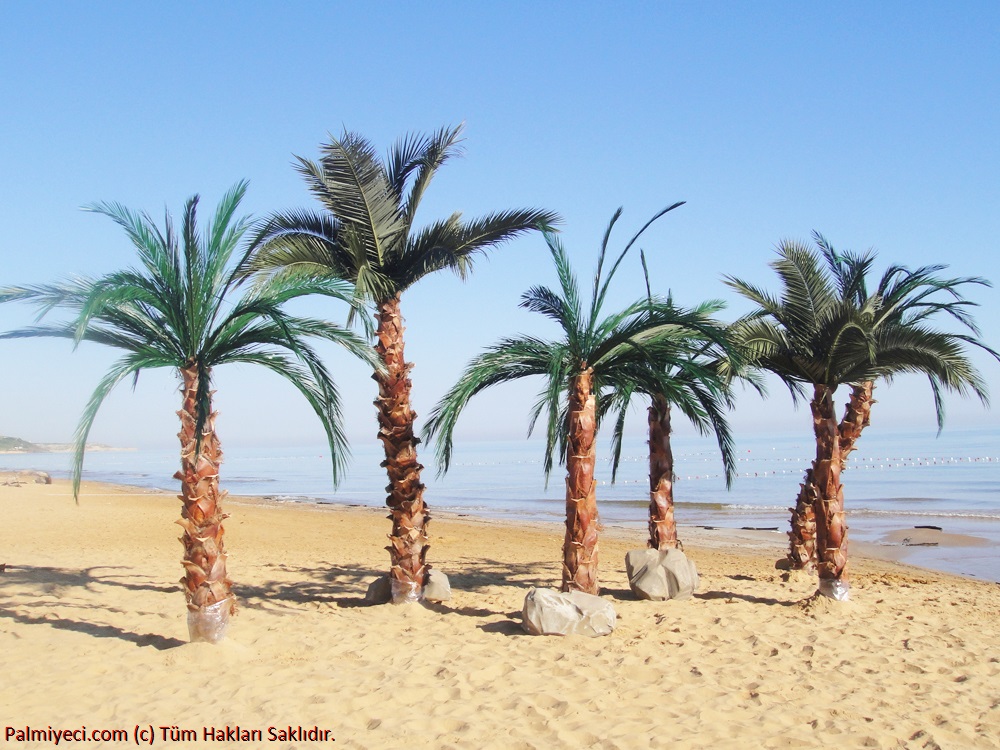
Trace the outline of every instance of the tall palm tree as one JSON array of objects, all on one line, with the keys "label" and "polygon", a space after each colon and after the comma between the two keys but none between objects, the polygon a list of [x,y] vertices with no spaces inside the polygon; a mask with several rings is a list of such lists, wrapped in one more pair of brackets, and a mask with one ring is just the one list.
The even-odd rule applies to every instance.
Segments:
[{"label": "tall palm tree", "polygon": [[544,233],[561,284],[558,292],[543,286],[532,287],[522,296],[521,307],[543,314],[561,326],[561,339],[548,341],[530,336],[503,339],[470,362],[460,379],[436,406],[424,433],[435,438],[440,469],[447,472],[453,452],[453,433],[459,416],[472,397],[490,386],[534,375],[545,377],[545,385],[532,414],[531,427],[543,411],[548,415],[544,467],[547,476],[551,471],[556,450],[566,459],[566,530],[563,550],[562,589],[598,593],[598,538],[599,524],[594,473],[596,458],[595,448],[600,399],[604,393],[629,388],[637,392],[652,392],[663,387],[663,372],[648,365],[659,348],[695,334],[711,336],[714,331],[700,316],[661,300],[641,299],[605,317],[603,309],[610,283],[623,258],[645,229],[659,217],[682,204],[677,203],[659,212],[630,240],[604,279],[602,274],[610,233],[621,212],[620,208],[611,220],[602,243],[589,306],[582,305],[578,284],[563,246],[553,232]]},{"label": "tall palm tree", "polygon": [[[874,254],[837,253],[821,235],[814,234],[820,253],[796,242],[782,242],[772,266],[784,286],[780,299],[743,281],[727,276],[727,284],[759,307],[739,324],[739,339],[757,355],[759,365],[779,376],[794,389],[811,384],[813,391],[811,405],[817,456],[805,478],[793,514],[790,557],[796,565],[806,564],[815,555],[820,579],[819,593],[838,599],[847,599],[847,526],[840,475],[846,459],[869,421],[874,385],[879,378],[889,381],[903,373],[922,373],[929,378],[940,427],[943,419],[942,390],[977,396],[987,405],[987,387],[965,351],[968,344],[999,356],[975,337],[978,331],[966,308],[972,304],[961,295],[962,285],[987,285],[982,278],[938,279],[934,274],[944,266],[930,266],[912,270],[892,265],[883,275],[875,292],[869,294],[866,280],[875,258]],[[946,332],[927,326],[928,319],[938,313],[946,313],[970,329],[973,335]],[[837,422],[832,395],[840,385],[850,385],[853,393],[842,420]],[[932,297],[939,292],[948,297],[943,301]]]},{"label": "tall palm tree", "polygon": [[85,409],[76,432],[73,471],[74,496],[78,495],[87,437],[101,405],[117,384],[150,368],[174,368],[181,379],[181,469],[174,475],[181,483],[184,577],[182,581],[187,603],[190,639],[215,642],[223,637],[235,600],[227,574],[223,530],[219,469],[222,457],[212,404],[211,380],[214,367],[239,362],[260,365],[285,378],[304,396],[323,424],[331,451],[335,482],[348,449],[341,427],[339,399],[334,383],[308,339],[333,341],[369,362],[375,361],[361,338],[332,324],[288,314],[281,308],[288,300],[312,292],[351,302],[353,292],[347,282],[320,279],[310,283],[277,276],[234,300],[228,299],[234,287],[232,256],[250,226],[249,218],[234,218],[247,186],[241,181],[223,197],[212,220],[200,232],[197,221],[198,196],[187,200],[179,238],[168,213],[162,232],[147,214],[137,214],[117,203],[99,203],[88,208],[109,217],[124,229],[139,255],[141,268],[49,285],[0,289],[0,301],[23,300],[39,308],[43,314],[57,307],[76,312],[75,318],[66,322],[34,326],[2,334],[2,339],[41,336],[102,343],[125,352],[98,384]]},{"label": "tall palm tree", "polygon": [[379,388],[375,403],[389,481],[387,503],[393,519],[390,546],[392,597],[395,603],[421,600],[430,566],[426,561],[428,509],[424,499],[414,426],[416,415],[411,406],[410,364],[405,361],[401,298],[404,291],[434,272],[450,269],[464,279],[471,270],[475,256],[518,235],[559,221],[555,213],[533,209],[503,211],[465,222],[458,212],[418,230],[413,227],[418,206],[436,171],[459,151],[460,126],[441,130],[429,136],[411,135],[398,142],[382,162],[370,141],[350,131],[324,145],[319,163],[297,157],[297,168],[324,209],[323,213],[303,210],[275,214],[263,225],[241,270],[264,278],[273,273],[291,273],[303,278],[342,278],[353,282],[357,301],[373,305],[377,324],[377,353],[384,366],[373,374]]}]

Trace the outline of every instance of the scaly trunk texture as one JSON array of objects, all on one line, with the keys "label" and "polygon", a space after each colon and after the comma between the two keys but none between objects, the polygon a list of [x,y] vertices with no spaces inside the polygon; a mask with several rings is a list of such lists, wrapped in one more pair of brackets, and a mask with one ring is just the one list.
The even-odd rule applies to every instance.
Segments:
[{"label": "scaly trunk texture", "polygon": [[[806,473],[804,481],[801,485],[795,509],[791,509],[791,529],[788,533],[790,544],[788,559],[791,569],[804,570],[814,570],[816,561],[816,528],[814,508],[817,497],[816,486],[812,467]],[[857,441],[869,423],[871,408],[875,401],[872,397],[874,386],[874,381],[865,381],[852,388],[851,396],[838,429],[840,437],[841,469],[843,469],[849,454],[855,450]]]},{"label": "scaly trunk texture", "polygon": [[598,573],[598,537],[600,526],[596,501],[596,482],[594,478],[596,459],[596,398],[592,391],[593,370],[586,366],[582,373],[571,380],[569,391],[567,473],[566,486],[566,532],[563,552],[564,556],[562,591],[567,592],[576,590],[595,595],[599,594]]},{"label": "scaly trunk texture", "polygon": [[850,399],[846,407],[844,416],[839,426],[842,467],[851,452],[855,450],[857,441],[860,437],[863,431],[869,424],[871,408],[876,402],[873,398],[874,381],[865,381],[853,387]]},{"label": "scaly trunk texture", "polygon": [[807,471],[794,507],[791,511],[791,528],[788,533],[789,541],[789,550],[787,558],[790,569],[814,572],[816,559],[816,525],[814,508],[817,497],[817,492],[813,470],[811,466]]},{"label": "scaly trunk texture", "polygon": [[847,527],[844,509],[843,489],[840,478],[843,459],[840,441],[840,430],[835,414],[832,389],[823,385],[816,385],[811,405],[816,443],[816,459],[813,464],[813,472],[817,494],[815,509],[816,522],[817,564],[820,581],[819,592],[828,597],[842,600],[847,598]]},{"label": "scaly trunk texture", "polygon": [[673,484],[673,459],[670,440],[671,428],[670,404],[662,394],[654,395],[652,404],[648,410],[649,447],[649,482],[650,486],[649,525],[650,538],[648,543],[651,548],[660,550],[680,547],[674,513]]},{"label": "scaly trunk texture", "polygon": [[221,511],[221,501],[226,494],[219,491],[219,466],[222,460],[222,454],[215,430],[216,413],[211,411],[211,400],[209,396],[209,412],[200,437],[196,434],[198,407],[199,371],[197,364],[190,363],[180,370],[182,378],[182,408],[177,413],[180,418],[181,468],[174,476],[181,481],[182,517],[176,522],[185,530],[180,540],[184,547],[183,565],[186,572],[181,581],[187,601],[189,633],[192,641],[217,642],[225,636],[229,617],[235,609],[235,600],[227,574],[222,522],[228,516]]},{"label": "scaly trunk texture", "polygon": [[394,603],[413,602],[422,599],[430,567],[425,560],[429,547],[426,529],[430,516],[423,499],[424,486],[419,479],[423,465],[418,464],[416,446],[420,441],[414,434],[415,412],[411,409],[410,393],[412,384],[408,374],[412,366],[404,358],[404,329],[400,306],[400,294],[379,303],[377,314],[377,352],[385,364],[386,372],[372,375],[378,384],[379,394],[375,401],[379,424],[378,438],[383,442],[385,458],[381,465],[386,469],[389,481],[386,501],[393,524],[388,549],[390,554],[392,599]]}]

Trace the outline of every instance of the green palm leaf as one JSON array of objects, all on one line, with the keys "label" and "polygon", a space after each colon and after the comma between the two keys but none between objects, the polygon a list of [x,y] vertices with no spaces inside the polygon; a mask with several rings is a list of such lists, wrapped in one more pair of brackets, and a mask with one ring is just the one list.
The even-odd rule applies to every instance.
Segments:
[{"label": "green palm leaf", "polygon": [[320,339],[336,343],[378,369],[379,363],[365,340],[331,323],[288,315],[282,305],[305,294],[320,294],[350,303],[355,291],[349,282],[324,276],[303,279],[287,273],[275,272],[248,289],[237,300],[230,300],[239,276],[231,262],[251,224],[249,218],[236,218],[236,212],[246,190],[246,182],[240,182],[224,195],[207,227],[200,229],[197,220],[198,196],[187,201],[179,236],[168,216],[161,231],[148,216],[115,203],[96,203],[89,209],[108,216],[123,228],[137,250],[143,269],[111,273],[98,279],[76,279],[56,284],[0,289],[0,302],[21,301],[34,305],[42,316],[64,309],[76,316],[64,322],[32,326],[0,334],[0,338],[52,337],[99,343],[128,352],[103,378],[88,403],[77,431],[74,480],[77,492],[86,439],[101,404],[113,388],[126,377],[137,377],[141,370],[162,367],[178,369],[195,365],[201,373],[196,431],[199,436],[209,416],[210,371],[216,366],[233,362],[253,362],[267,367],[288,380],[305,396],[322,421],[330,444],[335,480],[347,449],[340,423],[339,397],[331,376],[307,341]]}]

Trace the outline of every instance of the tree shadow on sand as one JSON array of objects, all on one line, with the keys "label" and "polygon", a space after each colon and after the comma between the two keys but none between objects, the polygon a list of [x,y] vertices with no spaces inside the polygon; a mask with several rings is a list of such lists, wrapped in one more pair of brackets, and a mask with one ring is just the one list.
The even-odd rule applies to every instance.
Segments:
[{"label": "tree shadow on sand", "polygon": [[794,607],[801,604],[804,599],[785,600],[781,600],[769,597],[760,597],[752,595],[727,591],[706,591],[708,592],[695,593],[693,598],[706,600],[723,599],[736,599],[748,602],[748,603],[772,606]]},{"label": "tree shadow on sand", "polygon": [[[234,589],[243,607],[250,609],[296,609],[308,603],[325,603],[345,608],[375,606],[364,598],[370,582],[386,574],[384,570],[376,570],[362,566],[346,566],[323,563],[315,566],[268,565],[271,580],[263,584],[253,585],[235,584]],[[548,564],[540,562],[513,564],[489,559],[474,561],[464,560],[457,564],[446,565],[450,582],[454,590],[483,593],[495,587],[514,586],[527,592],[528,588],[551,586],[554,582],[540,577],[539,572]],[[456,614],[473,617],[506,616],[506,612],[483,607],[454,607],[446,602],[433,604],[427,603],[428,607],[443,614]]]},{"label": "tree shadow on sand", "polygon": [[264,583],[255,585],[242,584],[237,580],[233,587],[242,607],[249,609],[298,609],[302,604],[317,603],[335,604],[340,607],[368,606],[364,598],[369,583],[383,573],[364,566],[346,566],[323,563],[315,566],[295,566],[283,564],[270,564],[264,567],[270,571],[272,579]]},{"label": "tree shadow on sand", "polygon": [[510,613],[509,619],[488,623],[478,626],[481,631],[488,633],[495,633],[507,636],[526,636],[530,637],[523,627],[519,620],[513,618],[519,617],[521,613]]},{"label": "tree shadow on sand", "polygon": [[[77,569],[42,566],[21,566],[7,565],[0,584],[18,584],[36,586],[41,589],[41,593],[58,596],[75,589],[82,589],[94,591],[96,586],[103,585],[114,586],[137,591],[147,591],[163,593],[175,593],[181,589],[176,585],[161,585],[145,581],[143,576],[117,574],[111,571],[130,570],[121,566],[95,566]],[[99,571],[109,571],[103,574]]]},{"label": "tree shadow on sand", "polygon": [[465,559],[454,562],[455,570],[448,574],[454,587],[464,591],[482,592],[492,587],[511,586],[524,589],[525,594],[529,588],[558,587],[559,583],[556,579],[545,574],[546,569],[554,569],[551,560],[515,564],[486,558],[473,560]]},{"label": "tree shadow on sand", "polygon": [[[0,617],[28,625],[44,625],[57,629],[80,633],[99,638],[117,638],[142,647],[150,646],[160,651],[182,645],[185,641],[152,633],[139,633],[106,623],[96,622],[86,616],[91,612],[121,612],[114,607],[105,607],[73,599],[74,595],[84,591],[99,595],[101,585],[166,594],[176,594],[180,589],[176,586],[161,586],[136,576],[126,577],[116,572],[125,568],[98,566],[77,569],[42,566],[17,566],[8,564],[0,581],[0,590],[19,586],[27,589],[18,598],[23,601],[9,602],[0,611]],[[73,609],[80,613],[80,619],[72,619],[46,610],[62,610]],[[42,601],[41,597],[58,597],[58,602]],[[25,609],[31,610],[32,614],[25,614]]]},{"label": "tree shadow on sand", "polygon": [[46,625],[56,629],[77,632],[99,638],[117,638],[134,644],[141,647],[150,646],[158,650],[164,650],[184,645],[186,641],[151,633],[135,633],[112,625],[89,622],[45,615],[41,616],[22,615],[4,608],[0,608],[0,618],[10,619],[15,622],[32,625]]},{"label": "tree shadow on sand", "polygon": [[[102,586],[174,596],[180,591],[178,585],[162,585],[147,577],[134,574],[124,567],[101,566],[76,569],[69,568],[8,566],[0,581],[0,590],[8,583],[29,587],[28,596],[59,596],[59,603],[35,602],[17,604],[17,610],[0,608],[0,616],[24,623],[44,625],[88,634],[97,637],[115,637],[139,645],[163,649],[183,645],[183,641],[156,635],[131,632],[109,624],[93,622],[84,616],[77,620],[46,613],[47,608],[65,610],[74,606],[83,611],[101,611],[99,604],[73,602],[73,590],[83,590],[98,595]],[[298,612],[316,604],[339,608],[374,606],[364,598],[369,584],[386,572],[363,565],[337,565],[325,562],[306,566],[272,563],[256,569],[254,577],[263,583],[246,584],[236,581],[234,589],[241,607],[247,610]],[[485,558],[452,560],[441,563],[455,591],[484,594],[482,600],[473,605],[455,606],[450,602],[427,604],[429,608],[444,615],[453,614],[487,621],[477,625],[482,631],[510,636],[524,634],[520,624],[520,611],[509,611],[512,602],[492,603],[485,595],[498,593],[501,588],[513,588],[524,594],[531,588],[558,588],[551,560],[514,563]],[[695,594],[696,600],[737,599],[756,604],[791,607],[801,603],[727,591],[714,590]],[[635,595],[628,588],[604,588],[601,593],[618,601],[637,601]],[[24,614],[25,608],[35,609],[38,613]]]}]

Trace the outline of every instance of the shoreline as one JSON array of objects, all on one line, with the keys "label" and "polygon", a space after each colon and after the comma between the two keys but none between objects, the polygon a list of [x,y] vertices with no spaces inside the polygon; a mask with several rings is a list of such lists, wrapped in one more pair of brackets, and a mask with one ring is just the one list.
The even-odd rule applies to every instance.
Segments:
[{"label": "shoreline", "polygon": [[[861,553],[982,580],[1000,581],[1000,514],[992,497],[1000,477],[1000,458],[975,459],[995,455],[996,429],[953,431],[934,443],[922,436],[895,434],[873,435],[856,477],[852,470],[847,507],[852,559]],[[426,476],[427,498],[436,517],[442,517],[443,509],[476,518],[493,517],[511,523],[525,519],[562,526],[564,509],[559,486],[543,486],[537,453],[523,441],[489,441],[468,447],[447,478]],[[731,491],[712,478],[678,484],[677,517],[683,535],[700,526],[739,530],[745,527],[780,529],[774,536],[783,547],[788,523],[788,501],[798,493],[801,436],[789,435],[745,442],[740,449],[741,478]],[[383,509],[385,474],[377,468],[383,457],[374,445],[357,445],[351,471],[337,490],[331,487],[324,450],[318,445],[295,445],[282,449],[238,446],[228,451],[222,486],[233,493],[324,504],[361,504]],[[617,486],[603,484],[610,479],[604,464],[598,501],[605,527],[623,526],[636,531],[636,546],[643,546],[648,502],[640,441],[629,443]],[[156,448],[132,453],[101,452],[91,457],[86,475],[96,480],[153,488],[172,493],[175,485],[168,479],[176,469],[176,450]],[[955,546],[940,539],[904,544],[890,536],[926,523],[941,526],[945,534],[987,537],[990,546]],[[680,468],[697,473],[715,466],[717,458],[703,439],[678,440],[675,448],[686,456]],[[11,456],[7,468],[42,468],[55,477],[68,477],[68,456]],[[874,462],[875,470],[862,470]]]},{"label": "shoreline", "polygon": [[[227,500],[226,545],[240,611],[220,646],[187,642],[178,536],[176,495],[85,481],[79,505],[73,503],[67,481],[0,487],[0,564],[0,704],[10,727],[81,727],[100,730],[171,727],[179,732],[156,741],[162,747],[202,747],[205,731],[236,726],[268,736],[268,727],[327,728],[339,747],[372,750],[398,748],[672,747],[715,748],[761,747],[990,748],[1000,747],[1000,712],[995,689],[1000,679],[1000,586],[855,555],[852,560],[850,603],[815,599],[815,581],[775,571],[773,532],[691,533],[685,548],[702,581],[693,598],[654,603],[633,599],[624,572],[624,554],[645,540],[630,530],[610,529],[601,539],[602,596],[617,612],[617,628],[603,638],[529,636],[521,629],[520,612],[528,588],[559,586],[562,528],[549,524],[514,524],[441,513],[432,521],[430,560],[452,580],[452,599],[437,605],[365,605],[366,585],[386,571],[388,522],[381,508],[279,503],[233,497]],[[318,748],[322,743],[289,734],[284,740],[241,743],[241,747]],[[18,747],[48,747],[51,743],[16,743]]]},{"label": "shoreline", "polygon": [[[949,533],[939,527],[901,525],[886,532],[880,542],[851,540],[849,551],[851,563],[857,560],[877,560],[912,569],[914,573],[927,572],[953,576],[974,581],[1000,583],[1000,577],[995,582],[978,576],[906,561],[923,548],[996,548],[989,539],[969,534]],[[678,528],[682,543],[698,548],[756,551],[772,555],[774,563],[784,557],[787,541],[785,530],[692,525],[679,523]],[[322,511],[357,510],[384,517],[385,508],[354,502],[313,498],[280,499],[271,495],[251,495],[227,494],[224,505],[297,509]],[[550,533],[555,529],[562,535],[563,522],[476,514],[432,507],[433,519],[447,519],[474,525],[517,527]],[[133,485],[103,481],[89,480],[82,483],[89,491],[81,491],[81,497],[124,496],[175,498],[177,493]],[[601,536],[623,542],[631,541],[636,549],[645,547],[645,523],[637,521],[630,524],[612,522],[603,527]],[[25,469],[0,473],[0,484],[17,477],[21,483],[32,483],[40,472]],[[66,484],[65,497],[72,499],[68,479],[50,479],[56,485]]]}]

